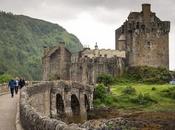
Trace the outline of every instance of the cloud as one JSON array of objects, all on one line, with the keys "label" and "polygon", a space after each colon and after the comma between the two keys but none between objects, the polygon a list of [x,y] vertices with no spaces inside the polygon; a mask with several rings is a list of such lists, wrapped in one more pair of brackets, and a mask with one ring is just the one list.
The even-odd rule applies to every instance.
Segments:
[{"label": "cloud", "polygon": [[170,54],[171,68],[175,68],[175,40],[174,36],[175,32],[175,18],[174,20],[175,12],[175,1],[173,0],[115,0],[0,0],[0,9],[4,11],[11,12],[15,14],[19,14],[28,15],[37,18],[60,24],[72,33],[76,34],[83,43],[88,43],[92,47],[97,40],[100,44],[99,46],[103,47],[114,48],[114,30],[120,26],[126,20],[128,15],[130,11],[134,11],[138,12],[141,11],[141,3],[151,3],[153,12],[156,12],[157,16],[162,20],[172,21],[171,22],[170,45]]}]

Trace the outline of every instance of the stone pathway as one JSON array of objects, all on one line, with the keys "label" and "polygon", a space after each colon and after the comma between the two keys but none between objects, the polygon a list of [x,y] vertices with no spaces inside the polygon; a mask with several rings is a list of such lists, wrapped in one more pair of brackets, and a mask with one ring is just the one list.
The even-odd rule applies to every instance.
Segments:
[{"label": "stone pathway", "polygon": [[15,126],[16,120],[16,113],[17,105],[19,98],[19,92],[17,96],[16,94],[13,99],[10,94],[1,95],[0,98],[0,130],[16,130],[16,124]]}]

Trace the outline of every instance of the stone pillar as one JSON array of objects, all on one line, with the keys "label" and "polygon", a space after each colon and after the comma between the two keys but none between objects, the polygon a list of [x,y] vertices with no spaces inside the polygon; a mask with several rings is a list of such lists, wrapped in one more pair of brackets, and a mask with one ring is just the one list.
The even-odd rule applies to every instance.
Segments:
[{"label": "stone pillar", "polygon": [[64,95],[65,97],[64,96],[65,101],[64,99],[65,108],[65,112],[67,119],[68,122],[72,121],[72,118],[73,114],[72,116],[71,102],[71,92],[70,91],[66,91]]},{"label": "stone pillar", "polygon": [[51,116],[51,117],[56,118],[57,114],[56,105],[56,93],[51,93],[51,114],[50,112]]},{"label": "stone pillar", "polygon": [[49,89],[45,91],[44,96],[44,112],[46,116],[50,117],[50,90]]},{"label": "stone pillar", "polygon": [[80,107],[80,121],[82,122],[86,120],[87,120],[87,112],[85,106],[85,93],[81,91],[80,92],[79,98],[81,99],[79,99]]}]

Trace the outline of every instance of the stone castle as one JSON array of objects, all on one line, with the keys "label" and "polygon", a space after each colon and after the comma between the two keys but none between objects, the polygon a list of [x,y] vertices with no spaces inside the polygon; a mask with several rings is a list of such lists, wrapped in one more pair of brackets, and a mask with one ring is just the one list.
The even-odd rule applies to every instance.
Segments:
[{"label": "stone castle", "polygon": [[119,50],[126,51],[126,56],[127,54],[126,60],[126,64],[129,66],[145,66],[160,67],[158,66],[164,67],[168,69],[169,67],[169,40],[170,22],[168,21],[161,21],[156,15],[156,13],[152,12],[151,11],[151,5],[149,4],[143,4],[142,7],[142,11],[140,12],[131,12],[128,17],[128,19],[124,22],[122,26],[115,31],[115,40],[116,50]]},{"label": "stone castle", "polygon": [[130,67],[135,66],[141,66],[162,67],[169,68],[169,40],[170,22],[166,21],[162,21],[158,18],[154,12],[151,12],[151,4],[142,4],[142,12],[131,12],[126,20],[122,26],[115,31],[115,42],[116,48],[115,50],[105,49],[98,49],[97,43],[95,46],[95,49],[84,48],[83,50],[75,54],[73,54],[65,48],[65,46],[63,42],[59,44],[59,46],[51,48],[44,48],[43,67],[43,80],[57,80],[59,79],[76,81],[89,84],[94,84],[98,75],[104,73],[110,74],[114,76],[118,76],[122,75],[124,71]]}]

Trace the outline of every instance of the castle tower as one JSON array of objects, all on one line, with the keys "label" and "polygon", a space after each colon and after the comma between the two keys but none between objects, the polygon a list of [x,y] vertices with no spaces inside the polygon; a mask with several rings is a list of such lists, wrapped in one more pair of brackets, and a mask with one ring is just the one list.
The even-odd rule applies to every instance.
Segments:
[{"label": "castle tower", "polygon": [[125,45],[126,47],[125,43],[126,39],[124,34],[121,34],[119,38],[118,39],[118,50],[120,50],[121,51],[126,49]]},{"label": "castle tower", "polygon": [[[162,21],[157,17],[155,13],[151,11],[151,5],[149,4],[142,4],[142,11],[140,12],[131,12],[128,17],[128,19],[124,22],[122,26],[115,31],[116,50],[120,50],[123,49],[126,51],[127,55],[127,62],[128,66],[143,66],[162,67],[169,68],[169,40],[170,22],[168,21]],[[125,37],[125,46],[121,46],[121,41],[120,39],[123,34]]]},{"label": "castle tower", "polygon": [[95,48],[97,51],[98,47],[97,42],[96,41]]}]

